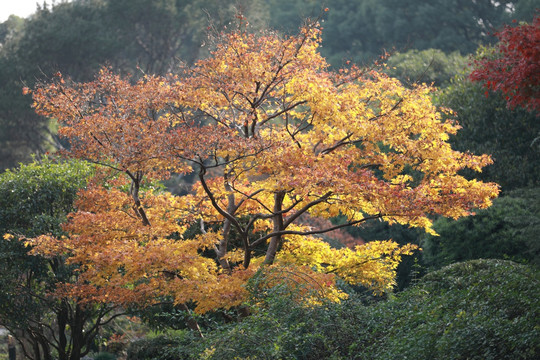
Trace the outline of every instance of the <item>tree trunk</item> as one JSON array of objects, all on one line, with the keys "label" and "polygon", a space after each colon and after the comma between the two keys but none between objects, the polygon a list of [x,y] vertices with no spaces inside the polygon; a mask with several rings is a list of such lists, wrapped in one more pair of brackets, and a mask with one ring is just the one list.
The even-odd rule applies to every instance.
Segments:
[{"label": "tree trunk", "polygon": [[80,360],[83,347],[86,345],[84,341],[84,330],[85,316],[84,311],[79,304],[76,304],[72,322],[71,327],[71,338],[72,346],[70,355],[68,360]]},{"label": "tree trunk", "polygon": [[[273,232],[278,232],[283,230],[284,224],[282,210],[282,206],[285,195],[285,191],[282,191],[275,193],[274,198],[275,199],[273,211],[274,215],[272,218],[273,224]],[[282,238],[281,235],[277,235],[270,238],[270,242],[267,250],[266,255],[264,262],[266,264],[271,264],[274,262],[275,256]]]},{"label": "tree trunk", "polygon": [[8,335],[8,359],[11,360],[16,360],[16,344],[14,336]]},{"label": "tree trunk", "polygon": [[67,340],[66,331],[68,319],[68,307],[65,299],[62,298],[59,311],[57,312],[58,332],[58,339],[59,355],[58,353],[59,360],[67,360],[67,355],[65,351],[67,347]]},{"label": "tree trunk", "polygon": [[[216,256],[217,254],[217,259],[224,271],[230,274],[232,270],[228,261],[224,258],[227,253],[227,249],[229,236],[231,228],[231,222],[229,219],[225,219],[223,224],[222,237],[217,247]],[[231,187],[227,181],[227,177],[225,177],[225,190],[230,192],[228,196],[228,201],[227,212],[232,215],[234,215],[236,205],[235,202],[235,197]]]}]

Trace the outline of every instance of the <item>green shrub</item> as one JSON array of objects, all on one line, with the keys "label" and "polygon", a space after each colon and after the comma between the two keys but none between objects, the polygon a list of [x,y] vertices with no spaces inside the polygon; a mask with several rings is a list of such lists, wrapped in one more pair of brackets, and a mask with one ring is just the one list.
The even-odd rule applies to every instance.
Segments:
[{"label": "green shrub", "polygon": [[108,352],[101,352],[94,356],[94,360],[117,360],[116,355],[113,354]]},{"label": "green shrub", "polygon": [[540,353],[540,275],[538,269],[501,260],[475,260],[462,263],[454,264],[425,276],[417,285],[402,293],[395,299],[379,305],[377,310],[381,316],[381,323],[377,326],[384,328],[380,337],[372,338],[370,344],[359,349],[366,358],[381,359],[536,359]]},{"label": "green shrub", "polygon": [[276,298],[268,308],[261,309],[255,314],[245,321],[232,327],[226,327],[208,336],[207,349],[211,349],[210,359],[268,359],[332,359],[332,346],[327,342],[326,327],[332,326],[331,312],[318,308],[313,309],[300,307],[287,298]]},{"label": "green shrub", "polygon": [[130,347],[129,360],[175,359],[380,359],[536,359],[540,353],[540,273],[538,268],[503,260],[475,260],[449,266],[428,274],[412,287],[387,300],[365,305],[365,300],[354,296],[340,304],[326,304],[319,306],[300,306],[280,289],[275,293],[269,292],[267,298],[258,302],[253,314],[240,323],[228,324],[206,334],[205,339],[197,339],[186,331],[175,337],[161,337],[136,343]]},{"label": "green shrub", "polygon": [[175,333],[170,335],[160,335],[155,337],[137,340],[129,345],[127,351],[127,360],[172,360],[189,359],[194,346],[198,339],[188,331],[175,331]]},{"label": "green shrub", "polygon": [[92,166],[84,162],[74,160],[62,162],[57,162],[53,159],[45,157],[37,161],[23,165],[14,170],[8,170],[0,174],[0,231],[2,236],[6,231],[16,234],[22,234],[28,237],[32,237],[50,233],[57,235],[63,234],[60,224],[64,222],[67,214],[73,210],[73,204],[76,198],[78,190],[85,186],[88,178],[93,172]]},{"label": "green shrub", "polygon": [[434,224],[434,228],[440,236],[425,235],[421,242],[423,260],[426,265],[437,268],[457,262],[481,258],[491,258],[506,259],[540,265],[540,241],[538,241],[538,234],[540,230],[540,188],[532,188],[511,192],[503,197],[496,199],[490,208],[478,211],[476,215],[460,219],[456,221],[444,218],[438,219]]}]

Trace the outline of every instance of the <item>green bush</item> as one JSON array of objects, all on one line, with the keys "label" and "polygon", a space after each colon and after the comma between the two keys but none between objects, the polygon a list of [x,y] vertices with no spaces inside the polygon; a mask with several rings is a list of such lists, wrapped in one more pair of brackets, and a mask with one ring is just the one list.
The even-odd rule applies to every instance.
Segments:
[{"label": "green bush", "polygon": [[168,335],[163,334],[152,338],[141,339],[131,343],[127,350],[127,360],[170,360],[191,359],[190,354],[196,352],[193,347],[197,342],[198,339],[188,331],[175,331],[174,334]]},{"label": "green bush", "polygon": [[50,233],[57,235],[63,234],[60,224],[64,222],[67,214],[73,210],[73,204],[76,198],[78,190],[85,186],[88,178],[93,173],[93,168],[87,163],[73,160],[62,162],[57,162],[53,159],[46,157],[37,161],[23,165],[14,170],[8,170],[0,174],[0,231],[2,236],[6,231],[30,237]]},{"label": "green bush", "polygon": [[369,345],[361,349],[366,358],[383,359],[536,359],[540,353],[540,274],[536,268],[501,260],[476,260],[462,263],[454,264],[425,276],[420,283],[399,295],[396,299],[380,305],[378,310],[381,316],[382,336],[372,339]]},{"label": "green bush", "polygon": [[187,332],[174,338],[160,337],[138,343],[130,348],[130,359],[368,359],[536,359],[540,353],[540,273],[537,268],[503,260],[475,260],[449,266],[428,274],[416,284],[391,299],[367,305],[355,297],[341,303],[307,307],[298,305],[285,296],[271,296],[260,304],[257,312],[240,323],[226,325],[207,334],[205,340],[196,339]]},{"label": "green bush", "polygon": [[439,268],[457,262],[481,258],[489,258],[508,259],[518,262],[522,262],[540,265],[540,242],[537,235],[540,231],[540,188],[533,188],[510,192],[505,196],[495,200],[493,206],[487,209],[478,211],[476,215],[460,219],[456,221],[444,218],[438,219],[434,224],[434,228],[440,236],[425,235],[421,242],[423,263],[433,268]]},{"label": "green bush", "polygon": [[94,360],[115,360],[117,359],[116,355],[113,354],[108,352],[101,352],[94,356]]}]

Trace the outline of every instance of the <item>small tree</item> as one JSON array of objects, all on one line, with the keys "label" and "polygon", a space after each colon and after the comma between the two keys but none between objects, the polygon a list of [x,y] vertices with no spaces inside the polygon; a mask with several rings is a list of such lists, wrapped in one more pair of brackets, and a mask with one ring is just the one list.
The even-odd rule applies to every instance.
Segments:
[{"label": "small tree", "polygon": [[51,294],[59,283],[69,283],[77,280],[77,266],[67,265],[61,255],[38,256],[29,254],[30,249],[14,238],[19,237],[31,237],[46,233],[60,237],[65,234],[60,225],[66,218],[67,213],[73,210],[73,205],[78,189],[84,187],[87,179],[91,174],[91,169],[87,164],[76,161],[56,163],[46,158],[40,163],[36,162],[22,166],[18,169],[0,174],[0,233],[5,234],[0,241],[0,310],[0,325],[6,327],[17,340],[27,358],[36,360],[45,359],[77,360],[89,352],[101,327],[114,317],[114,306],[87,301],[83,303],[76,298],[55,297]]},{"label": "small tree", "polygon": [[[244,29],[245,19],[239,15],[240,30],[219,35],[212,55],[176,77],[147,76],[133,85],[104,68],[92,83],[72,83],[59,76],[50,84],[42,84],[34,90],[34,105],[38,113],[60,120],[60,133],[71,141],[70,155],[104,165],[120,175],[105,182],[97,181],[81,192],[77,207],[65,227],[70,237],[41,236],[31,241],[34,253],[66,255],[68,263],[81,265],[79,282],[66,284],[58,293],[107,301],[148,303],[160,296],[172,296],[177,304],[195,302],[197,312],[240,305],[246,298],[245,282],[261,267],[279,267],[282,273],[293,273],[325,297],[336,300],[344,296],[335,285],[336,277],[383,292],[393,287],[396,267],[402,254],[408,254],[416,247],[409,245],[401,247],[391,241],[372,242],[352,249],[334,249],[315,236],[341,227],[359,225],[371,219],[420,227],[432,233],[430,215],[437,214],[457,218],[469,214],[472,208],[487,207],[498,192],[497,184],[468,180],[457,174],[463,167],[478,170],[491,162],[487,155],[477,156],[452,150],[446,139],[459,128],[443,120],[429,98],[430,89],[424,85],[407,90],[396,80],[378,72],[353,66],[333,72],[318,52],[321,30],[317,24],[307,24],[297,36],[283,37],[271,32],[252,34]],[[170,172],[187,173],[195,170],[199,178],[191,194],[180,198],[147,185],[151,180],[168,178]],[[346,222],[316,231],[299,222],[302,214],[330,218],[342,214]],[[187,239],[181,235],[195,223],[200,231]]]}]

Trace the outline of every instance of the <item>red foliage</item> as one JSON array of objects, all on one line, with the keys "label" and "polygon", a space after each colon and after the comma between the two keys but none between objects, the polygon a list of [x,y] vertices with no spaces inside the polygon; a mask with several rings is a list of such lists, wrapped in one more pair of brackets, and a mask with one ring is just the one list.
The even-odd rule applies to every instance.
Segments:
[{"label": "red foliage", "polygon": [[484,58],[475,61],[475,69],[470,75],[471,81],[482,81],[487,89],[501,92],[506,95],[507,103],[510,108],[521,106],[531,111],[540,111],[540,17],[536,15],[532,24],[523,25],[515,27],[506,26],[502,31],[496,34],[499,39],[498,48],[499,53],[495,59]]}]

